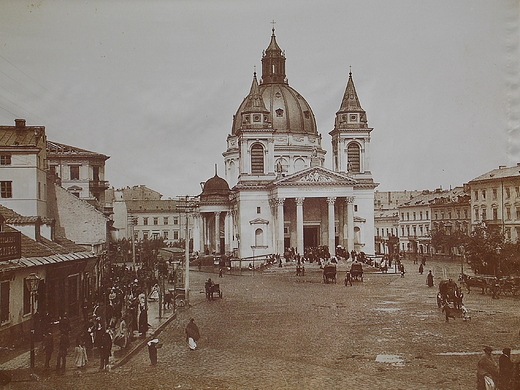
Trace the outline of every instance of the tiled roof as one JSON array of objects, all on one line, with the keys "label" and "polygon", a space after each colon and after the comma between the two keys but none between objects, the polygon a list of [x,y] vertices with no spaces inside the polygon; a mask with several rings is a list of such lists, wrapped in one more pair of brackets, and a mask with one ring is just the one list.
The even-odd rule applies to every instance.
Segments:
[{"label": "tiled roof", "polygon": [[6,207],[0,204],[0,214],[5,218],[5,222],[9,224],[19,225],[28,224],[34,224],[38,219],[45,224],[52,224],[54,220],[51,218],[46,217],[30,216],[23,216],[17,213],[13,210]]}]

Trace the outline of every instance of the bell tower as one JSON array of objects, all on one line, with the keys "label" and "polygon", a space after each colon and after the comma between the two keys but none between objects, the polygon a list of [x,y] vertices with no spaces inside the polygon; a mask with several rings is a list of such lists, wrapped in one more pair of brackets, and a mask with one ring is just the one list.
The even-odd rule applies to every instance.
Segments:
[{"label": "bell tower", "polygon": [[333,170],[337,172],[347,173],[355,178],[360,177],[366,178],[371,177],[369,165],[369,154],[370,134],[373,129],[368,127],[367,119],[365,110],[361,107],[354,84],[351,71],[349,77],[340,108],[336,114],[335,119],[334,129],[329,133],[332,137],[333,161]]}]

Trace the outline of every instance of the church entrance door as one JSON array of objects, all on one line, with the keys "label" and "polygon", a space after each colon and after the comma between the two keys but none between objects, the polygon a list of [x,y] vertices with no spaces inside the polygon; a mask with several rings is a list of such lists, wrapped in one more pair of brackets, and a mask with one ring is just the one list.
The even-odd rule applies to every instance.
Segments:
[{"label": "church entrance door", "polygon": [[319,226],[304,226],[304,247],[315,247],[319,246]]}]

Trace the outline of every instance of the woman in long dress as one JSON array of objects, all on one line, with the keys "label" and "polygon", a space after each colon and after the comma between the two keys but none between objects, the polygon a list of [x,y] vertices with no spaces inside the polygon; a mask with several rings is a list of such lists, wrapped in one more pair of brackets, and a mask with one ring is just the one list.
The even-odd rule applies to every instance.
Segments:
[{"label": "woman in long dress", "polygon": [[75,355],[75,364],[77,368],[81,368],[85,367],[88,361],[88,359],[85,346],[83,341],[79,335],[76,340]]}]

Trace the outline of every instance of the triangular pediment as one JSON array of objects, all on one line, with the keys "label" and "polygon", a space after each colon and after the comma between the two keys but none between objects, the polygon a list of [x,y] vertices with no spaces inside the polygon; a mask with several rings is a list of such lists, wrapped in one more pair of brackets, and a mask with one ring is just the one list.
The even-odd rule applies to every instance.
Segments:
[{"label": "triangular pediment", "polygon": [[269,221],[262,218],[256,218],[248,222],[252,225],[255,224],[261,224],[265,225],[269,224]]},{"label": "triangular pediment", "polygon": [[273,184],[277,186],[290,185],[320,184],[330,184],[353,185],[357,184],[357,181],[353,179],[346,174],[335,172],[322,167],[310,167],[293,174],[274,181]]}]

